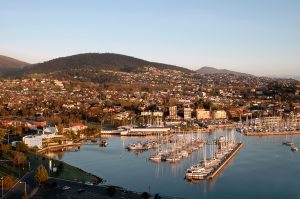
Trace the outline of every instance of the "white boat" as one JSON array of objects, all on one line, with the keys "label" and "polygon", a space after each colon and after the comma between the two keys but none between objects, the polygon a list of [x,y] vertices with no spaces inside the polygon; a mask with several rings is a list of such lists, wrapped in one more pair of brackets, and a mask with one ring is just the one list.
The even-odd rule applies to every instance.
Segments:
[{"label": "white boat", "polygon": [[163,157],[163,154],[159,152],[157,153],[156,153],[150,156],[149,159],[149,160],[156,161],[161,161]]},{"label": "white boat", "polygon": [[130,144],[126,147],[130,150],[144,150],[149,149],[143,145],[143,144],[139,142],[137,143]]},{"label": "white boat", "polygon": [[295,152],[299,150],[298,147],[294,146],[292,146],[291,149],[291,151]]},{"label": "white boat", "polygon": [[201,166],[193,166],[189,169],[187,169],[186,174],[186,179],[190,179],[188,180],[194,179],[199,180],[204,179],[210,174],[213,169],[211,168],[205,168]]},{"label": "white boat", "polygon": [[189,155],[189,153],[185,150],[184,150],[179,153],[183,156],[181,157],[188,157]]},{"label": "white boat", "polygon": [[166,156],[166,161],[171,162],[175,162],[179,161],[182,157],[181,155],[177,154],[173,154],[169,155],[167,158]]}]

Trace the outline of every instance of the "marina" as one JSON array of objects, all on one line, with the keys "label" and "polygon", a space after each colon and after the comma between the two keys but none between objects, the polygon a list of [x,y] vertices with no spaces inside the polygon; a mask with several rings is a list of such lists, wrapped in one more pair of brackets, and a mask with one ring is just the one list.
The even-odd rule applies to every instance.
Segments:
[{"label": "marina", "polygon": [[227,162],[234,157],[241,148],[243,144],[243,143],[239,142],[238,144],[235,140],[234,133],[233,131],[229,134],[229,138],[222,136],[217,139],[213,140],[212,140],[210,148],[211,152],[210,151],[211,157],[208,159],[206,159],[206,148],[204,145],[203,154],[203,159],[200,163],[192,165],[189,169],[186,170],[186,173],[185,178],[188,180],[204,180],[213,179],[222,169]]},{"label": "marina", "polygon": [[[293,146],[300,147],[300,136],[277,136],[253,137],[234,132],[234,139],[239,146],[222,162],[218,168],[208,174],[205,180],[196,180],[186,181],[185,176],[186,170],[196,163],[200,163],[204,160],[203,147],[194,151],[187,157],[173,163],[165,161],[152,161],[148,158],[157,152],[158,148],[146,150],[140,153],[135,153],[126,149],[127,145],[139,142],[144,143],[150,140],[156,140],[158,136],[147,137],[127,137],[113,136],[105,138],[108,144],[108,147],[99,147],[99,145],[87,145],[83,144],[78,152],[60,152],[57,157],[66,162],[101,177],[107,180],[107,185],[111,184],[119,186],[139,192],[149,191],[153,194],[158,193],[163,193],[166,195],[189,199],[200,198],[210,199],[213,198],[221,198],[225,195],[230,198],[236,199],[241,198],[255,198],[256,194],[267,195],[272,191],[274,198],[293,198],[298,197],[297,177],[299,177],[300,169],[298,165],[300,164],[300,158],[299,153],[291,151],[291,147],[283,143],[290,144],[291,141]],[[217,147],[211,144],[222,136],[229,139],[232,133],[231,130],[216,130],[209,134],[205,133],[195,134],[181,134],[178,138],[190,140],[193,136],[207,140],[206,147],[207,165],[213,151],[217,153]],[[233,187],[242,190],[242,192],[248,192],[247,196],[243,194],[235,194],[227,192]],[[286,186],[289,186],[290,192],[288,193],[284,192]],[[255,193],[251,191],[253,186],[257,187]],[[282,170],[283,165],[288,168]],[[159,140],[164,140],[162,135]],[[167,143],[172,146],[175,143]],[[283,181],[277,181],[279,177]],[[268,187],[263,186],[267,183]],[[260,176],[264,176],[263,180]]]},{"label": "marina", "polygon": [[292,135],[300,135],[300,119],[297,117],[288,117],[284,118],[280,116],[275,116],[277,117],[269,117],[257,118],[248,120],[248,117],[245,122],[240,122],[236,130],[241,133],[247,136],[271,136]]}]

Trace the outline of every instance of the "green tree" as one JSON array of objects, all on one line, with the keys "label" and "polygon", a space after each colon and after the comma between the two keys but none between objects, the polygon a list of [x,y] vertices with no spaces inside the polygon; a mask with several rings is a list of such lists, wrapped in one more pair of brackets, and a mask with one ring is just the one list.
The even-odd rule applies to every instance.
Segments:
[{"label": "green tree", "polygon": [[42,165],[39,165],[36,171],[35,176],[35,181],[39,184],[46,182],[48,179],[48,173],[45,167],[41,164]]}]

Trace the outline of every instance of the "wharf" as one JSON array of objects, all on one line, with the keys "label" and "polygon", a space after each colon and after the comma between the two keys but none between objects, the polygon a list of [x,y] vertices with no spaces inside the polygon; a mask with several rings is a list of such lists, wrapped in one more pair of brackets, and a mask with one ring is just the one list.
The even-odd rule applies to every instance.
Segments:
[{"label": "wharf", "polygon": [[63,150],[64,148],[73,147],[80,147],[82,143],[73,143],[71,144],[67,144],[55,145],[46,147],[37,151],[38,153],[42,153],[55,150]]},{"label": "wharf", "polygon": [[220,164],[211,172],[207,178],[207,179],[211,180],[219,174],[219,173],[225,166],[238,152],[243,146],[245,144],[241,143],[238,143],[234,150],[224,158]]},{"label": "wharf", "polygon": [[286,131],[284,132],[250,132],[244,133],[244,135],[249,136],[275,136],[290,135],[300,135],[300,131]]}]

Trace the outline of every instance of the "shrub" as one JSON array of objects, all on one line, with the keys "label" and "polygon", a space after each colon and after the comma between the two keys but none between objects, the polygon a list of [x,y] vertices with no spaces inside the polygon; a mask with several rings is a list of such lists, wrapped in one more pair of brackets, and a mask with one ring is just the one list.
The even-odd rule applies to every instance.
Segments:
[{"label": "shrub", "polygon": [[149,194],[147,192],[143,192],[142,194],[142,198],[144,199],[148,199],[149,198]]},{"label": "shrub", "polygon": [[107,191],[107,195],[110,196],[114,196],[116,192],[116,191],[115,187],[111,186],[109,186],[106,191]]}]

